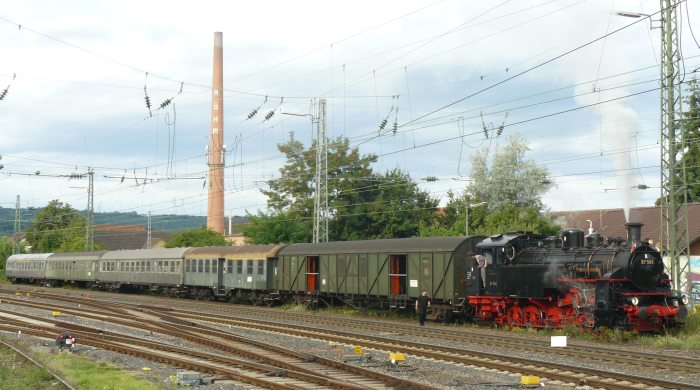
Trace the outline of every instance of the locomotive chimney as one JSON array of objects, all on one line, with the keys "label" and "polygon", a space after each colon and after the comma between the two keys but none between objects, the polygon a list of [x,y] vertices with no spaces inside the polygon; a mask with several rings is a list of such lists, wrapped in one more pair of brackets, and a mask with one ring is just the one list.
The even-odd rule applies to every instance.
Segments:
[{"label": "locomotive chimney", "polygon": [[641,223],[626,223],[625,225],[627,229],[627,238],[628,246],[636,247],[641,245],[641,231],[643,224]]}]

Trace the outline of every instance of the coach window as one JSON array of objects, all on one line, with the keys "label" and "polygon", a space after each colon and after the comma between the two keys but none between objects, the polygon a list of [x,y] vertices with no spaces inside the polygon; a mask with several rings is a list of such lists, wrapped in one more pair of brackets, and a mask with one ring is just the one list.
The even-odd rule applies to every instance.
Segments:
[{"label": "coach window", "polygon": [[253,274],[253,260],[246,260],[247,265],[246,268],[247,272],[247,276],[252,276]]},{"label": "coach window", "polygon": [[216,259],[212,259],[211,261],[212,265],[212,273],[215,273],[215,275],[218,271],[218,261]]},{"label": "coach window", "polygon": [[175,273],[175,269],[176,261],[171,261],[170,263],[169,272],[171,273]]},{"label": "coach window", "polygon": [[233,260],[227,260],[227,272],[228,274],[232,274],[233,272]]},{"label": "coach window", "polygon": [[210,273],[211,271],[211,263],[210,259],[206,259],[205,261],[204,259],[204,273]]},{"label": "coach window", "polygon": [[238,260],[237,263],[237,275],[242,275],[243,271],[243,260]]},{"label": "coach window", "polygon": [[264,270],[265,260],[259,260],[258,263],[258,270],[257,272],[260,277],[259,278],[260,280],[264,279]]}]

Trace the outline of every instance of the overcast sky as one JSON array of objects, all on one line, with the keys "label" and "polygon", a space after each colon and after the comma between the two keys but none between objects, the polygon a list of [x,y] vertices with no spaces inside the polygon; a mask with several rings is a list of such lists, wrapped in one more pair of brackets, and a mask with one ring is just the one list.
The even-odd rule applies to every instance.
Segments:
[{"label": "overcast sky", "polygon": [[[328,99],[327,130],[330,137],[346,136],[363,154],[374,153],[380,156],[374,170],[404,169],[416,180],[434,175],[440,180],[420,184],[445,204],[448,189],[460,193],[469,182],[471,156],[487,147],[492,154],[510,134],[521,133],[531,147],[527,157],[548,168],[556,185],[543,199],[551,210],[566,210],[650,206],[659,195],[659,29],[650,29],[649,20],[615,16],[617,10],[657,14],[658,0],[400,1],[196,1],[73,1],[5,0],[0,11],[0,90],[10,87],[0,106],[0,207],[13,207],[18,194],[23,206],[43,207],[50,199],[59,199],[83,210],[87,204],[87,180],[64,177],[95,167],[95,210],[164,214],[207,214],[205,147],[208,143],[214,31],[223,32],[225,141],[228,147],[226,177],[226,215],[265,209],[264,182],[277,177],[284,160],[276,148],[292,133],[307,146],[312,138],[310,117],[283,114],[309,114],[313,98]],[[700,3],[689,1],[679,6],[685,77],[700,66],[699,50],[689,27],[700,37]],[[482,121],[487,127],[505,124],[502,136],[485,139]],[[144,86],[153,106],[151,116],[144,102]],[[252,120],[245,119],[256,107],[260,110]],[[646,190],[631,190],[640,183],[651,187]],[[162,110],[157,108],[168,98],[173,102]],[[378,125],[386,117],[388,124],[382,132]]]}]

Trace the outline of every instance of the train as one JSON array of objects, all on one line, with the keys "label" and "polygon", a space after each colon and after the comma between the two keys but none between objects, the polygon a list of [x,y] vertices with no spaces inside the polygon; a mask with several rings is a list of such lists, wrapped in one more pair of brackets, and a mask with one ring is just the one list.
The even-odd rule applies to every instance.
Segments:
[{"label": "train", "polygon": [[659,250],[641,239],[642,224],[629,223],[627,238],[604,237],[596,233],[585,235],[581,229],[564,229],[561,235],[548,237],[526,232],[510,232],[491,236],[425,237],[279,245],[252,245],[219,247],[147,249],[70,253],[21,254],[9,256],[6,265],[6,276],[14,283],[38,283],[50,286],[72,284],[109,290],[140,289],[158,290],[170,296],[245,301],[269,306],[290,302],[312,306],[346,305],[358,308],[377,308],[391,310],[410,309],[422,290],[426,290],[432,302],[428,319],[444,322],[481,322],[512,327],[559,328],[569,324],[586,328],[606,327],[649,332],[660,332],[681,326],[688,313],[688,297],[673,290]]}]

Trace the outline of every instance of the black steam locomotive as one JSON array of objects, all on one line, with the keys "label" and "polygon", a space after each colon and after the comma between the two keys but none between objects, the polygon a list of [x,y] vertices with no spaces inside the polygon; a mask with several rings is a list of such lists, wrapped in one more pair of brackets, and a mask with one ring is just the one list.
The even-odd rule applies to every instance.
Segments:
[{"label": "black steam locomotive", "polygon": [[473,319],[491,321],[500,324],[546,328],[558,327],[567,322],[587,327],[599,326],[616,327],[640,331],[658,331],[680,325],[682,318],[687,316],[688,297],[673,292],[659,250],[641,239],[641,223],[627,223],[628,238],[605,238],[595,233],[585,236],[581,229],[566,229],[561,236],[547,237],[526,233],[509,233],[492,236],[477,244],[474,265],[466,276],[468,306],[465,313]]}]

